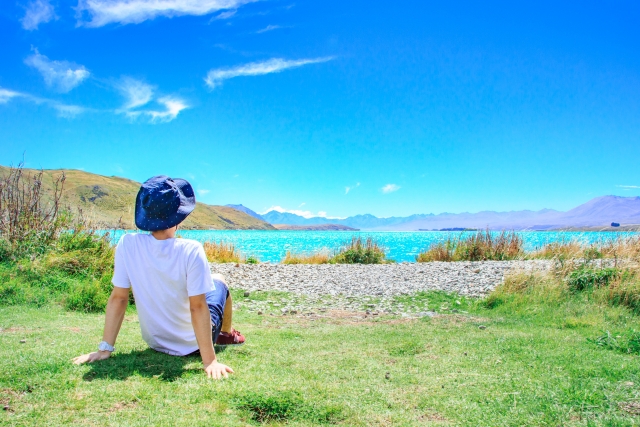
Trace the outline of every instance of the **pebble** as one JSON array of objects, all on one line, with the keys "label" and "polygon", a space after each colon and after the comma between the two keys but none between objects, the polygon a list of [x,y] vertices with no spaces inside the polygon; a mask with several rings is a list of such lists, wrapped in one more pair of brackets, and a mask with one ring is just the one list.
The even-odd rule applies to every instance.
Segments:
[{"label": "pebble", "polygon": [[26,343],[27,342],[26,339],[22,339],[21,341],[20,339],[20,343]]},{"label": "pebble", "polygon": [[481,331],[482,330],[486,329],[486,326],[485,325],[481,325],[478,327]]},{"label": "pebble", "polygon": [[552,261],[544,260],[528,260],[522,261],[435,262],[429,263],[406,263],[369,265],[353,264],[330,264],[318,265],[306,264],[290,265],[265,263],[261,264],[211,264],[212,271],[224,275],[230,287],[245,289],[245,297],[256,291],[269,291],[276,290],[305,295],[341,295],[348,298],[366,296],[386,297],[412,294],[422,291],[441,290],[471,297],[481,297],[486,295],[503,282],[505,275],[513,271],[549,271],[553,265]]}]

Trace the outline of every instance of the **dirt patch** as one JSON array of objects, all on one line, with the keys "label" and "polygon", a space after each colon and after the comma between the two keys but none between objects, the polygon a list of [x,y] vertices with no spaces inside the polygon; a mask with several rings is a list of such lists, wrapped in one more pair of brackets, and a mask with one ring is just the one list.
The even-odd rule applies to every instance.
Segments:
[{"label": "dirt patch", "polygon": [[34,331],[33,329],[29,329],[22,327],[10,327],[8,328],[0,328],[0,333],[16,333],[20,332],[25,333],[30,333]]},{"label": "dirt patch", "polygon": [[76,333],[84,332],[83,331],[81,328],[77,327],[63,327],[62,329],[66,330]]},{"label": "dirt patch", "polygon": [[138,402],[137,400],[133,400],[127,402],[127,401],[115,403],[109,410],[109,412],[118,412],[123,410],[132,409],[136,408],[138,406]]},{"label": "dirt patch", "polygon": [[7,388],[3,389],[0,389],[0,406],[5,406],[9,404],[13,399],[18,399],[22,398],[25,394],[24,392],[19,392],[15,390]]},{"label": "dirt patch", "polygon": [[618,405],[620,409],[630,414],[635,415],[640,415],[640,402],[623,402]]},{"label": "dirt patch", "polygon": [[439,414],[435,412],[430,413],[424,414],[418,417],[418,421],[422,423],[448,423],[450,422],[446,418]]}]

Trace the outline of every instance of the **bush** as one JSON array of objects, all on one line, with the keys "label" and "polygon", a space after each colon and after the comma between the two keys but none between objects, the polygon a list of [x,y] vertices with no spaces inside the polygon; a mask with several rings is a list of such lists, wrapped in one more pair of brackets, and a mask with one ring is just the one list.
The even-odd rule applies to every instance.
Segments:
[{"label": "bush", "polygon": [[111,287],[105,285],[104,281],[94,280],[81,280],[64,296],[64,304],[67,309],[71,310],[89,312],[99,312],[104,310],[108,301],[110,295]]},{"label": "bush", "polygon": [[331,259],[330,262],[334,263],[351,264],[379,264],[387,262],[384,248],[370,237],[365,240],[359,236],[357,237],[353,236],[351,241],[344,244]]},{"label": "bush", "polygon": [[595,288],[604,287],[608,286],[610,282],[619,277],[620,273],[620,270],[615,268],[596,268],[585,266],[583,266],[571,272],[566,280],[568,287],[573,291],[578,292]]},{"label": "bush", "polygon": [[523,239],[516,233],[503,231],[497,234],[488,230],[469,235],[465,235],[461,234],[457,239],[448,238],[445,242],[437,242],[432,244],[429,249],[417,255],[416,262],[448,261],[473,261],[496,260],[510,260],[524,258],[525,255]]}]

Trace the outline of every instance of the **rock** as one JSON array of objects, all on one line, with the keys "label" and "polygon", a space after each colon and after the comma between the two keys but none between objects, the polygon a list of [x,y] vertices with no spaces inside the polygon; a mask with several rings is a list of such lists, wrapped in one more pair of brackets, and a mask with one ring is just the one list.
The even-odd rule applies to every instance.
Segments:
[{"label": "rock", "polygon": [[436,316],[436,312],[430,311],[426,311],[428,312],[421,312],[416,314],[420,317],[432,317]]},{"label": "rock", "polygon": [[20,339],[20,343],[25,343],[28,341],[26,339],[22,339],[21,341]]},{"label": "rock", "polygon": [[262,311],[258,311],[257,314],[259,315],[263,315],[263,312]]},{"label": "rock", "polygon": [[245,291],[244,293],[244,297],[248,297],[250,296],[250,292],[249,291]]},{"label": "rock", "polygon": [[3,408],[4,411],[10,411],[11,409],[9,405],[5,405]]},{"label": "rock", "polygon": [[484,325],[480,325],[477,327],[481,330],[485,330],[486,328],[486,326]]},{"label": "rock", "polygon": [[386,372],[385,377],[385,379],[389,380],[390,378],[390,373],[388,372]]}]

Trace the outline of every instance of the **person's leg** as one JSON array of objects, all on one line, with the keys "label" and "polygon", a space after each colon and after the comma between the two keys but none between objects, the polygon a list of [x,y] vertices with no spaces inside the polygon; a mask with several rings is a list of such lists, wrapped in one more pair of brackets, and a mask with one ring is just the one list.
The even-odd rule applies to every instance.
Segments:
[{"label": "person's leg", "polygon": [[207,293],[206,298],[210,313],[212,325],[212,338],[214,343],[215,343],[222,328],[224,321],[224,317],[226,301],[229,293],[227,288],[224,282],[214,280],[215,290]]},{"label": "person's leg", "polygon": [[221,329],[221,332],[227,333],[231,333],[232,331],[233,304],[231,296],[229,292],[224,308],[223,317]]},{"label": "person's leg", "polygon": [[[245,339],[243,335],[232,327],[233,308],[232,299],[225,281],[224,276],[217,274],[213,274],[212,277],[217,291],[220,292],[223,288],[225,291],[225,301],[222,305],[221,323],[220,327],[214,337],[214,343],[220,345],[235,345],[244,343]],[[222,294],[218,294],[218,298],[222,298]]]}]

